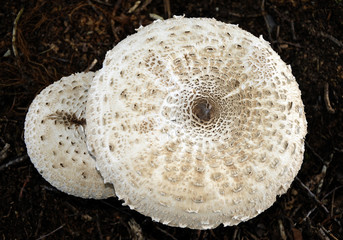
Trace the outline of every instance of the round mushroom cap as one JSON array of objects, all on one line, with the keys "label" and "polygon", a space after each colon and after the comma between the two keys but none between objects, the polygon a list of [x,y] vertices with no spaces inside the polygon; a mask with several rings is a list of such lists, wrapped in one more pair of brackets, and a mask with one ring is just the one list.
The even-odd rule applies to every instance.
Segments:
[{"label": "round mushroom cap", "polygon": [[167,225],[200,229],[214,228],[220,224],[233,225],[251,219],[271,206],[276,201],[276,196],[286,192],[302,165],[307,122],[305,117],[301,94],[290,67],[286,65],[262,37],[258,38],[236,26],[211,19],[175,17],[164,21],[156,21],[128,37],[107,53],[102,69],[96,76],[90,90],[86,116],[89,124],[86,131],[90,148],[94,150],[98,168],[106,182],[113,183],[118,197],[133,209]]},{"label": "round mushroom cap", "polygon": [[85,112],[87,97],[89,88],[94,76],[94,72],[79,73],[66,77],[48,86],[37,95],[30,106],[25,121],[25,129],[24,136],[28,154],[32,162],[41,175],[52,185],[63,192],[79,197],[100,199],[114,196],[114,191],[113,186],[109,184],[105,184],[101,176],[95,167],[95,161],[88,152],[85,140],[84,128],[86,127]]}]

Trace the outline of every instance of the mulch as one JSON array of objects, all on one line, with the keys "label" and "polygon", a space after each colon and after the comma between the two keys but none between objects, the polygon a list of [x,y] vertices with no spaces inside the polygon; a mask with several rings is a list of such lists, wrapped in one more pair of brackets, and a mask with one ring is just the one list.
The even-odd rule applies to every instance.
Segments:
[{"label": "mulch", "polygon": [[[57,0],[53,1],[35,0],[7,0],[0,5],[0,202],[0,238],[5,239],[295,239],[317,239],[330,240],[343,239],[343,82],[343,0],[248,0],[242,1],[208,0],[191,1],[147,0],[140,1],[132,0]],[[41,177],[28,158],[23,139],[23,124],[28,107],[33,99],[43,88],[64,76],[90,69],[95,71],[101,67],[105,54],[124,38],[133,33],[140,25],[147,25],[159,17],[165,18],[183,14],[188,17],[213,17],[219,20],[236,24],[257,36],[262,35],[287,64],[291,65],[302,93],[308,124],[308,133],[305,144],[304,162],[298,176],[287,193],[279,197],[273,206],[252,220],[232,227],[219,227],[213,230],[201,231],[170,227],[154,222],[149,218],[131,210],[115,198],[99,201],[82,199],[64,194],[55,189]]]}]

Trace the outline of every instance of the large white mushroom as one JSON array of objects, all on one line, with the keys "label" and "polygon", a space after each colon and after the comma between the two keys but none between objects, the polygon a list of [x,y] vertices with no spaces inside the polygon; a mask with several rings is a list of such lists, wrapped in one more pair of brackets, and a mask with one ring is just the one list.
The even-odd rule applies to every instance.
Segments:
[{"label": "large white mushroom", "polygon": [[270,207],[275,201],[277,196],[286,192],[300,168],[302,163],[307,124],[300,92],[290,67],[285,64],[262,37],[258,38],[234,25],[222,23],[213,19],[176,17],[163,21],[156,21],[128,37],[107,53],[102,69],[96,76],[90,90],[86,116],[88,125],[86,131],[87,141],[97,160],[97,167],[107,183],[113,183],[117,196],[133,209],[167,225],[199,229],[213,228],[222,223],[226,226],[249,220]]},{"label": "large white mushroom", "polygon": [[64,78],[50,85],[39,93],[30,106],[25,121],[25,141],[29,157],[41,175],[50,183],[55,187],[62,191],[79,197],[100,199],[114,196],[114,190],[112,184],[104,184],[102,177],[95,168],[95,160],[89,155],[85,141],[84,128],[86,127],[85,110],[88,92],[89,88],[94,76],[93,72],[86,73],[78,73]]}]

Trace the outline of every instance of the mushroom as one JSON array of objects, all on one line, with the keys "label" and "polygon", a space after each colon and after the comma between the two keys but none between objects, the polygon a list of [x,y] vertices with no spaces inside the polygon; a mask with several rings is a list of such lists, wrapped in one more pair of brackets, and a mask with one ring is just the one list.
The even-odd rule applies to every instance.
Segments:
[{"label": "mushroom", "polygon": [[164,224],[195,229],[210,229],[222,224],[229,226],[251,219],[271,206],[278,196],[286,192],[302,165],[307,124],[299,88],[290,67],[283,62],[278,55],[262,37],[258,38],[234,25],[222,23],[213,19],[175,17],[164,21],[157,20],[122,41],[106,54],[103,67],[95,77],[90,89],[86,113],[87,125],[86,132],[88,144],[97,159],[96,164],[106,183],[113,183],[118,198],[131,208]]},{"label": "mushroom", "polygon": [[104,184],[102,177],[95,168],[95,161],[88,153],[85,139],[84,128],[86,127],[85,112],[88,90],[92,81],[94,76],[93,72],[79,73],[66,77],[48,86],[37,95],[29,108],[25,121],[25,130],[24,135],[28,154],[32,162],[41,175],[52,185],[63,192],[84,198],[93,198],[98,199],[107,198],[114,195],[114,190],[112,185],[108,184]]}]

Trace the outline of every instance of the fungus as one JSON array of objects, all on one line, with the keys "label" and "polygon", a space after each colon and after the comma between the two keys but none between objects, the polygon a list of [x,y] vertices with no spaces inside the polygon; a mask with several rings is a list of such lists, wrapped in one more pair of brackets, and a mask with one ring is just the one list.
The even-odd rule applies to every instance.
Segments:
[{"label": "fungus", "polygon": [[44,89],[34,100],[30,106],[25,121],[25,141],[29,157],[36,168],[43,177],[52,185],[63,192],[84,198],[91,198],[100,199],[114,196],[114,190],[112,185],[108,184],[105,185],[101,176],[97,171],[95,167],[95,161],[88,153],[85,139],[84,128],[86,127],[85,112],[88,90],[92,81],[94,76],[93,72],[79,73],[63,78]]},{"label": "fungus", "polygon": [[117,195],[125,204],[141,213],[167,225],[197,229],[212,229],[222,223],[225,227],[249,220],[270,207],[275,201],[277,196],[286,192],[299,170],[302,163],[307,123],[305,117],[301,94],[290,67],[283,62],[278,55],[262,37],[258,38],[234,25],[222,23],[213,19],[175,17],[164,21],[156,21],[128,37],[107,53],[103,67],[95,77],[90,90],[86,113],[87,123],[86,135],[89,146],[96,156],[96,164],[105,181],[114,185]]}]

